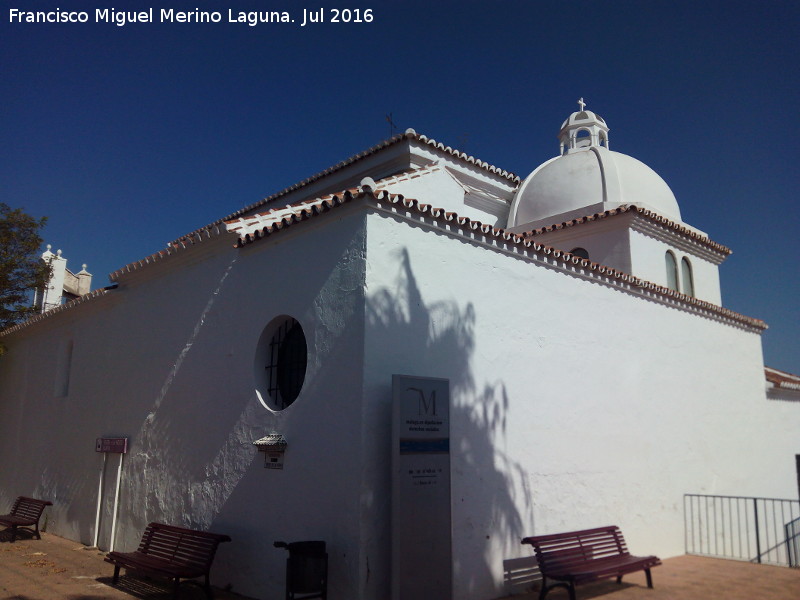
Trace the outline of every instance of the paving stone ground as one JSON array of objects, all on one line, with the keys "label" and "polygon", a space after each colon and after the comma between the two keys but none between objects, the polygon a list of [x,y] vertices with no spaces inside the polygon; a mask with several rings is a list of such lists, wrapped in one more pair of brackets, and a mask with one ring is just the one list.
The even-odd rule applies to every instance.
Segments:
[{"label": "paving stone ground", "polygon": [[[644,572],[625,575],[622,584],[617,584],[613,579],[577,587],[577,600],[603,599],[609,600],[800,600],[800,569],[696,556],[680,556],[664,560],[662,565],[651,569],[654,587],[648,590]],[[547,594],[547,600],[563,600],[569,597],[565,589],[559,588]],[[533,593],[511,596],[511,600],[536,600],[538,594]]]},{"label": "paving stone ground", "polygon": [[[142,600],[166,600],[171,597],[171,588],[159,582],[126,575],[122,575],[119,586],[111,587],[112,566],[103,560],[104,553],[44,532],[41,540],[24,538],[11,544],[9,535],[0,535],[0,600],[128,600],[135,598]],[[627,575],[620,586],[611,580],[578,587],[578,600],[800,600],[800,570],[728,560],[691,556],[681,556],[664,560],[663,565],[653,569],[654,589],[647,589],[644,573]],[[199,600],[205,597],[199,586],[181,585],[181,600]],[[227,590],[215,590],[216,600],[251,600]],[[564,590],[556,589],[547,596],[548,600],[563,600],[568,597]],[[514,600],[536,600],[537,594],[532,593],[505,597]],[[258,600],[281,600],[265,598]]]}]

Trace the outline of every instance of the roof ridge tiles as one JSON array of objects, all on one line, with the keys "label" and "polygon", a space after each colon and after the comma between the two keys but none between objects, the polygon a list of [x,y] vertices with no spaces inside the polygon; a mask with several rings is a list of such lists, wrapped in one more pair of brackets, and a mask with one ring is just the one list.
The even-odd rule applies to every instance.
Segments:
[{"label": "roof ridge tiles", "polygon": [[764,368],[767,381],[777,388],[787,390],[795,391],[800,391],[800,376],[784,371],[766,366]]},{"label": "roof ridge tiles", "polygon": [[63,304],[43,312],[37,314],[22,322],[13,325],[0,332],[0,337],[10,334],[42,321],[54,315],[105,295],[108,293],[110,288],[106,287],[97,289],[81,296],[74,298]]},{"label": "roof ridge tiles", "polygon": [[[537,242],[531,232],[516,233],[438,208],[400,194],[393,194],[385,190],[375,190],[368,184],[316,198],[303,200],[280,208],[270,208],[266,212],[240,217],[224,222],[226,232],[234,233],[246,225],[265,224],[247,233],[238,235],[238,240],[234,247],[241,248],[260,239],[360,198],[369,198],[378,203],[430,215],[435,220],[457,225],[468,231],[479,232],[490,239],[516,247],[527,253],[535,253],[546,260],[552,258],[558,260],[563,267],[581,267],[583,277],[599,278],[605,281],[616,280],[631,288],[639,289],[646,295],[653,295],[668,300],[668,304],[681,304],[706,314],[710,313],[752,329],[763,330],[768,326],[762,321],[681,293],[616,269]],[[217,226],[204,230],[200,230],[163,250],[128,265],[109,276],[113,281],[122,274],[140,269],[147,265],[160,261],[211,237],[221,235],[224,228]],[[0,333],[2,335],[78,303],[96,297],[95,292],[50,311]],[[634,204],[592,215],[599,218],[632,210],[645,214]],[[290,210],[290,213],[268,222],[265,218],[282,210]]]},{"label": "roof ridge tiles", "polygon": [[385,190],[374,190],[369,186],[359,186],[317,198],[304,200],[293,205],[286,205],[283,209],[289,209],[293,206],[302,210],[290,214],[280,216],[277,220],[267,221],[266,217],[277,212],[282,209],[272,209],[264,213],[258,213],[227,222],[229,232],[234,232],[248,223],[250,226],[264,224],[250,232],[239,236],[238,241],[234,246],[240,248],[296,223],[304,221],[342,205],[356,198],[368,196],[380,201],[401,202],[411,208],[416,201],[407,202],[402,194],[392,194]]},{"label": "roof ridge tiles", "polygon": [[[211,223],[200,230],[209,228],[231,220],[259,207],[273,202],[277,199],[344,168],[378,152],[385,148],[406,140],[415,140],[451,155],[469,164],[473,164],[494,174],[518,184],[521,180],[519,176],[511,172],[499,168],[444,144],[408,128],[405,132],[397,134],[363,151],[345,159],[294,184]],[[197,230],[176,239],[174,243],[194,234]]]},{"label": "roof ridge tiles", "polygon": [[419,177],[426,173],[443,170],[441,166],[438,162],[433,162],[418,168],[410,168],[395,174],[384,177],[376,181],[375,183],[377,187],[385,186]]},{"label": "roof ridge tiles", "polygon": [[137,261],[132,262],[113,272],[109,276],[110,281],[116,282],[118,278],[126,273],[137,271],[147,265],[159,261],[176,254],[208,239],[221,235],[222,231],[220,227],[215,224],[206,228],[196,231],[189,235],[183,237],[167,246],[167,248],[159,250]]},{"label": "roof ridge tiles", "polygon": [[[710,312],[756,329],[762,330],[767,328],[767,324],[762,321],[670,289],[666,287],[604,265],[574,255],[568,252],[538,243],[528,234],[511,233],[504,229],[462,216],[454,212],[433,211],[431,205],[399,194],[391,194],[382,189],[376,193],[370,188],[352,188],[344,192],[360,197],[366,196],[393,206],[401,205],[405,208],[449,222],[455,222],[466,229],[486,235],[559,260],[566,265],[579,266],[589,270],[587,276],[600,276],[614,279],[650,294],[656,294],[670,300],[691,306],[702,311]],[[634,205],[627,205],[592,216],[599,218],[606,214],[615,214],[634,210],[641,213],[642,209]],[[240,238],[238,248],[255,240],[249,239],[245,241]]]},{"label": "roof ridge tiles", "polygon": [[633,211],[655,223],[682,234],[709,248],[729,256],[732,252],[728,247],[713,241],[707,236],[701,235],[685,226],[653,211],[634,204],[627,204],[600,212],[537,228],[523,234],[532,237],[542,234],[561,230],[566,228],[615,216]]}]

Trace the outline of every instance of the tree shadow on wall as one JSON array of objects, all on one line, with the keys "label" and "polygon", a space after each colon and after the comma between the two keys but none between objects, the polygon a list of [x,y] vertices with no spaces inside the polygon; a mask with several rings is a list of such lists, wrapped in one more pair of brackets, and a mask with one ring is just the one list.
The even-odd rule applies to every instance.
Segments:
[{"label": "tree shadow on wall", "polygon": [[[441,289],[427,293],[417,283],[408,250],[398,250],[398,269],[391,288],[383,287],[367,295],[366,308],[367,339],[375,342],[367,350],[366,364],[376,378],[385,378],[385,389],[375,390],[376,397],[384,398],[379,418],[385,423],[391,424],[391,374],[399,374],[448,378],[450,385],[452,527],[454,579],[456,595],[475,593],[488,597],[502,592],[503,557],[519,556],[519,541],[532,521],[532,499],[523,468],[504,452],[508,411],[511,400],[502,380],[476,382],[474,372],[476,329],[480,316],[471,302],[442,298]],[[389,445],[384,443],[387,463],[391,460]],[[391,483],[388,472],[385,485],[390,496]],[[383,430],[384,439],[391,439],[390,430]],[[437,300],[425,299],[436,294]]]}]

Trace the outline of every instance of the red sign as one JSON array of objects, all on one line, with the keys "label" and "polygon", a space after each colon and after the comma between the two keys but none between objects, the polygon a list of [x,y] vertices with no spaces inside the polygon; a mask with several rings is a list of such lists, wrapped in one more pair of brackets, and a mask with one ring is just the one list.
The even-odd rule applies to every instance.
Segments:
[{"label": "red sign", "polygon": [[118,453],[123,454],[127,453],[128,438],[96,438],[96,452],[113,453]]}]

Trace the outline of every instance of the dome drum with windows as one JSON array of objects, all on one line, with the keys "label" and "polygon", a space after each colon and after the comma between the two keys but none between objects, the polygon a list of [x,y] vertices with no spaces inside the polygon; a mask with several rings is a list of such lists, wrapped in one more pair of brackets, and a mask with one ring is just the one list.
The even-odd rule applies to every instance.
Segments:
[{"label": "dome drum with windows", "polygon": [[670,187],[654,170],[631,156],[609,149],[609,125],[602,117],[586,108],[586,104],[581,98],[578,108],[563,123],[558,133],[559,154],[536,167],[514,192],[506,228],[542,244],[565,250],[574,256],[595,262],[686,295],[721,305],[718,266],[731,251],[710,241],[705,233],[683,222],[679,205]]}]

